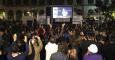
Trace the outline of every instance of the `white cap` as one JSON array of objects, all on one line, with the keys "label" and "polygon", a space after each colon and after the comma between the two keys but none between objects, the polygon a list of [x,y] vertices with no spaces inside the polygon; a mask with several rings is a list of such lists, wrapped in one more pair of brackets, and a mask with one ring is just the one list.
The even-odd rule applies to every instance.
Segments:
[{"label": "white cap", "polygon": [[88,48],[88,51],[92,53],[97,53],[98,52],[98,48],[95,44],[91,44]]}]

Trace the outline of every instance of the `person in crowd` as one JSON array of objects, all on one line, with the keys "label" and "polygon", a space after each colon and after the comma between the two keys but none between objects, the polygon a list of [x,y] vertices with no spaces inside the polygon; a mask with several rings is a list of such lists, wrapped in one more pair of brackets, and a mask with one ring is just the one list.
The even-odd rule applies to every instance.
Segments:
[{"label": "person in crowd", "polygon": [[38,36],[42,36],[41,35],[45,37],[46,33],[46,31],[43,25],[39,25],[38,30],[37,28],[37,32]]},{"label": "person in crowd", "polygon": [[84,33],[83,32],[82,30],[80,33],[80,40],[87,40],[87,38],[86,38]]},{"label": "person in crowd", "polygon": [[[11,52],[10,49],[11,48],[13,44],[17,44],[18,42],[20,40],[18,36],[20,36],[16,34],[18,33],[13,33],[15,34],[12,34],[10,38],[12,39],[8,42],[8,44],[7,48],[10,48],[6,50],[9,52]],[[18,40],[18,39],[19,39],[19,40]]]},{"label": "person in crowd", "polygon": [[111,37],[110,43],[104,47],[102,52],[105,57],[106,60],[115,60],[115,56],[114,58],[115,52],[115,37],[114,33]]},{"label": "person in crowd", "polygon": [[64,32],[63,36],[64,40],[64,41],[69,42],[69,36],[68,32]]},{"label": "person in crowd", "polygon": [[[82,55],[84,55],[85,52],[86,52],[87,48],[90,44],[97,44],[98,43],[91,39],[93,39],[92,36],[90,35],[90,37],[88,37],[88,39],[87,40],[82,40],[82,41],[80,41],[80,46],[82,50]],[[89,35],[88,35],[89,36]]]},{"label": "person in crowd", "polygon": [[7,60],[5,54],[4,45],[4,41],[2,39],[0,42],[0,60]]},{"label": "person in crowd", "polygon": [[[77,59],[79,60],[83,60],[78,58],[83,58],[78,56],[81,55],[85,55],[83,54],[87,51],[87,47],[91,44],[96,44],[99,48],[99,53],[107,60],[115,60],[114,57],[114,51],[115,45],[114,40],[112,36],[113,35],[115,34],[115,28],[113,28],[115,25],[115,21],[113,20],[108,20],[108,19],[104,21],[99,20],[97,23],[92,17],[90,20],[90,18],[86,20],[88,21],[83,20],[83,23],[80,25],[79,23],[77,26],[73,24],[66,24],[66,22],[60,23],[49,24],[50,28],[44,26],[47,26],[43,24],[38,26],[36,21],[35,26],[31,26],[21,23],[18,21],[12,21],[6,20],[0,21],[0,60],[4,60],[5,56],[9,57],[10,55],[10,59],[18,59],[18,56],[23,55],[26,51],[26,47],[28,43],[25,43],[24,40],[23,41],[25,35],[21,34],[24,32],[26,33],[27,31],[28,40],[30,40],[29,47],[30,52],[28,54],[30,55],[27,57],[29,60],[38,59],[44,60],[48,58],[45,58],[45,56],[51,56],[52,52],[58,50],[57,46],[59,46],[56,44],[57,43],[66,42],[67,44],[71,44],[72,41],[78,41],[80,46],[76,46],[78,47],[71,45],[73,46],[69,49],[69,53],[71,51],[70,55],[74,56],[74,58],[76,54],[78,54]],[[41,41],[44,43],[36,43],[40,41],[39,40],[34,38],[34,36],[32,39],[32,34],[34,34],[35,32],[35,35],[39,36]],[[67,54],[67,56],[66,55],[66,54],[61,54],[69,58],[71,57]],[[55,43],[51,41],[51,42],[47,40],[56,40],[56,42],[56,43]],[[14,49],[15,48],[18,50],[14,51]],[[37,58],[36,57],[38,56],[36,55],[41,56]],[[40,52],[40,55],[39,55],[38,51]],[[46,48],[47,53],[45,51]],[[102,21],[102,23],[99,22]],[[55,45],[57,47],[54,47]],[[36,54],[34,53],[38,53],[38,54]],[[42,45],[44,46],[39,46]],[[9,50],[12,49],[11,51]],[[50,50],[53,49],[55,50]],[[49,54],[50,52],[50,55],[47,54]],[[52,45],[53,47],[51,47]],[[76,52],[75,50],[76,48]],[[27,55],[26,53],[25,55]],[[37,40],[39,41],[36,41]],[[49,48],[50,47],[52,48]],[[76,53],[73,53],[74,52]]]},{"label": "person in crowd", "polygon": [[10,43],[8,44],[12,45],[12,44],[17,42],[18,37],[17,33],[13,33],[15,34],[12,34],[11,39],[12,39]]},{"label": "person in crowd", "polygon": [[83,55],[83,60],[103,60],[103,57],[99,54],[98,53],[98,48],[95,44],[91,44],[88,48],[88,50],[84,56]]},{"label": "person in crowd", "polygon": [[95,44],[91,44],[88,48],[88,50],[84,56],[83,55],[83,60],[103,60],[103,57],[99,54],[98,53],[98,48]]},{"label": "person in crowd", "polygon": [[39,36],[33,36],[31,40],[29,42],[29,51],[28,55],[29,55],[27,60],[40,60],[40,53],[43,47],[42,41],[41,40]]},{"label": "person in crowd", "polygon": [[63,36],[64,29],[65,23],[62,23],[64,24],[60,24],[62,25],[54,28],[51,23],[50,25],[49,23],[50,28],[50,32],[51,36],[52,36],[56,39],[57,39],[62,36]]},{"label": "person in crowd", "polygon": [[4,35],[3,29],[0,29],[0,40],[3,40],[3,33]]},{"label": "person in crowd", "polygon": [[76,44],[71,44],[71,46],[69,46],[68,55],[69,53],[69,60],[78,60],[78,55],[76,54],[78,54],[77,50],[77,46],[74,45]]},{"label": "person in crowd", "polygon": [[46,53],[46,60],[50,60],[51,53],[52,54],[54,53],[57,52],[58,48],[58,44],[57,46],[55,39],[52,37],[50,37],[49,41],[46,45],[45,47]]},{"label": "person in crowd", "polygon": [[26,44],[26,51],[24,52],[20,52],[19,49],[19,45],[15,43],[11,46],[11,52],[7,54],[7,59],[10,60],[26,60],[29,50],[27,40],[26,41],[27,37],[25,35],[25,40],[24,40]]},{"label": "person in crowd", "polygon": [[69,35],[69,39],[73,40],[71,39],[76,38],[76,31],[73,29],[69,29],[68,31]]},{"label": "person in crowd", "polygon": [[65,42],[61,42],[60,44],[59,42],[58,51],[52,54],[51,55],[50,60],[69,60],[68,56],[68,52],[67,45]]}]

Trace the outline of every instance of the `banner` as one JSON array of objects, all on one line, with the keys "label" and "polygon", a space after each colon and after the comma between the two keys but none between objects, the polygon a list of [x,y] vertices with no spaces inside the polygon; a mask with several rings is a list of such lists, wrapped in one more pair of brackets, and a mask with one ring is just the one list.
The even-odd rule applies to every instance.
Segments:
[{"label": "banner", "polygon": [[72,24],[82,24],[83,17],[78,15],[79,16],[73,16]]}]

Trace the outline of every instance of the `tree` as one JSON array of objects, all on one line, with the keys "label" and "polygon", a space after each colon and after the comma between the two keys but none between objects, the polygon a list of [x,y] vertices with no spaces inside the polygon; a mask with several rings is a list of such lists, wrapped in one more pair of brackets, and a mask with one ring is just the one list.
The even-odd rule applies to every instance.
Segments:
[{"label": "tree", "polygon": [[101,11],[102,13],[103,11],[103,15],[104,15],[106,19],[107,17],[111,18],[111,13],[112,15],[111,10],[112,12],[115,8],[114,9],[115,5],[112,4],[114,3],[111,4],[110,5],[108,0],[100,1],[102,0],[96,0],[96,4],[95,4]]}]

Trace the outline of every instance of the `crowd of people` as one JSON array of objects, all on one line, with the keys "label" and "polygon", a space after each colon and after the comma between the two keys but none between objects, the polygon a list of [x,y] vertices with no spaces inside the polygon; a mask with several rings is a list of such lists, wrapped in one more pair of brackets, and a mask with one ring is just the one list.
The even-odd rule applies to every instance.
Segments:
[{"label": "crowd of people", "polygon": [[114,29],[115,31],[114,25],[115,27],[115,21],[113,20],[108,20],[101,23],[96,23],[95,20],[88,19],[82,23],[82,24],[83,25],[79,24],[63,23],[49,24],[47,25],[39,24],[35,22],[33,22],[33,25],[23,24],[21,23],[23,22],[19,22],[13,21],[15,22],[7,21],[1,21],[0,24],[0,60],[115,60],[114,54],[115,54],[115,33]]}]

